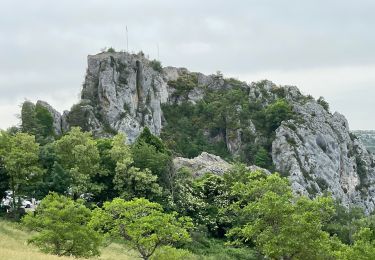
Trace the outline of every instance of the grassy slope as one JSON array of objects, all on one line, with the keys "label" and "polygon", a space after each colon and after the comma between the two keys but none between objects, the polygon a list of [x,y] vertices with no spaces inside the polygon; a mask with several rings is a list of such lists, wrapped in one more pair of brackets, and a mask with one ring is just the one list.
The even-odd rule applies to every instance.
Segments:
[{"label": "grassy slope", "polygon": [[[18,228],[16,224],[4,220],[0,218],[0,259],[25,260],[58,260],[75,259],[68,257],[59,257],[42,253],[36,247],[27,244],[27,239],[32,235]],[[134,252],[128,251],[118,244],[112,244],[107,247],[102,249],[102,255],[98,258],[94,259],[107,260],[125,260],[136,259]]]}]

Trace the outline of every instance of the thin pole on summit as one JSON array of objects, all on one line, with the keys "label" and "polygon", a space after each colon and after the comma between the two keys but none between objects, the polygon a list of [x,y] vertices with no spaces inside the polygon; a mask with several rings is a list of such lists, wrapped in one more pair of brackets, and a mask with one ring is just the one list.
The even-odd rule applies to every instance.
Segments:
[{"label": "thin pole on summit", "polygon": [[129,54],[128,40],[128,29],[126,25],[126,39],[127,51]]}]

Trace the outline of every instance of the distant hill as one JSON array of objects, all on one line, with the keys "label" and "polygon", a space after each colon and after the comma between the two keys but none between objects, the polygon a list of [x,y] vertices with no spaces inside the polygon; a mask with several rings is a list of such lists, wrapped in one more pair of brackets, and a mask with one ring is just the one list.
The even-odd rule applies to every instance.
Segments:
[{"label": "distant hill", "polygon": [[374,154],[375,154],[375,130],[354,130],[356,131],[352,131],[362,142],[366,147],[366,148]]}]

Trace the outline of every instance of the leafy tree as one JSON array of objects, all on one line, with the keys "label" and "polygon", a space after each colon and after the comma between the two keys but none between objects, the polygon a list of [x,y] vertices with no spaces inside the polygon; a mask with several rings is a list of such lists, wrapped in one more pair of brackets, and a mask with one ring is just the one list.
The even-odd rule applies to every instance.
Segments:
[{"label": "leafy tree", "polygon": [[268,133],[272,133],[273,132],[280,126],[281,122],[292,118],[293,116],[292,108],[290,104],[285,100],[283,99],[279,99],[267,107],[264,112],[265,116],[265,121],[268,132]]},{"label": "leafy tree", "polygon": [[255,156],[254,164],[258,166],[266,169],[270,169],[272,166],[272,160],[267,150],[262,147],[260,147]]},{"label": "leafy tree", "polygon": [[9,138],[10,138],[9,134],[4,131],[0,130],[0,201],[5,195],[5,191],[6,191],[10,188],[9,185],[9,176],[5,168],[4,161],[4,157],[8,148],[7,148],[9,144]]},{"label": "leafy tree", "polygon": [[226,215],[224,210],[229,204],[229,195],[228,188],[223,177],[219,176],[209,173],[208,173],[203,176],[194,182],[194,187],[195,193],[206,205],[197,213],[201,216],[203,216],[203,222],[206,226],[211,235],[218,237],[223,237],[229,224],[228,219]]},{"label": "leafy tree", "polygon": [[18,133],[15,135],[9,137],[7,145],[3,148],[2,152],[3,158],[3,162],[10,179],[10,186],[12,191],[13,203],[12,208],[17,209],[16,198],[20,196],[27,186],[38,180],[41,175],[42,171],[38,162],[39,156],[39,145],[35,141],[35,137],[24,133]]},{"label": "leafy tree", "polygon": [[110,152],[111,157],[116,163],[115,173],[114,180],[114,188],[121,192],[121,196],[127,199],[130,199],[136,197],[154,198],[160,195],[162,190],[161,189],[157,182],[157,176],[152,174],[150,170],[146,168],[142,170],[131,165],[134,163],[130,148],[129,146],[125,144],[125,135],[121,134],[117,134],[113,139],[113,144],[112,148]]},{"label": "leafy tree", "polygon": [[260,173],[255,173],[249,176],[249,183],[234,185],[233,192],[243,198],[239,203],[235,204],[238,208],[240,219],[240,224],[229,232],[229,237],[231,237],[238,243],[244,243],[253,242],[261,253],[268,257],[275,259],[326,259],[332,257],[332,245],[328,233],[322,231],[323,224],[328,221],[334,210],[331,198],[318,198],[313,200],[303,197],[294,197],[287,181],[275,174],[265,177],[258,174]]},{"label": "leafy tree", "polygon": [[45,138],[54,135],[53,120],[53,118],[49,111],[44,107],[39,104],[36,104],[35,109],[35,117],[38,127],[38,134]]},{"label": "leafy tree", "polygon": [[340,203],[336,202],[335,205],[335,211],[331,219],[326,224],[323,229],[328,232],[332,235],[336,235],[343,243],[348,244],[353,244],[354,240],[353,241],[353,236],[358,229],[364,224],[359,220],[365,218],[363,209],[356,207],[352,207],[348,209],[341,205]]},{"label": "leafy tree", "polygon": [[159,184],[165,187],[169,187],[171,184],[171,178],[173,177],[171,174],[171,163],[172,159],[169,151],[164,145],[162,141],[157,137],[151,134],[150,130],[146,127],[138,138],[134,144],[131,149],[134,160],[134,166],[139,168],[142,170],[149,169],[154,175],[158,176]]},{"label": "leafy tree", "polygon": [[52,139],[53,140],[54,133],[53,124],[53,118],[49,111],[44,107],[39,104],[35,105],[31,101],[26,101],[22,104],[21,115],[21,128],[22,132],[30,134],[35,136],[37,141],[44,144]]},{"label": "leafy tree", "polygon": [[100,191],[95,194],[95,200],[101,202],[112,199],[118,195],[118,193],[115,189],[114,184],[114,180],[116,165],[116,161],[112,159],[111,154],[111,150],[113,146],[113,138],[100,138],[96,140],[96,142],[100,157],[99,164],[99,172],[93,177],[93,181],[96,185],[101,187]]},{"label": "leafy tree", "polygon": [[38,127],[35,116],[35,106],[32,102],[28,101],[26,101],[22,104],[21,111],[21,128],[22,132],[27,133],[34,135],[37,133]]},{"label": "leafy tree", "polygon": [[154,253],[156,249],[164,245],[172,245],[178,243],[183,243],[191,240],[188,231],[192,226],[190,219],[186,218],[176,218],[176,213],[164,213],[160,204],[150,202],[145,199],[135,199],[131,201],[125,201],[119,198],[115,198],[112,202],[104,202],[103,209],[95,208],[90,225],[94,228],[103,232],[108,232],[111,237],[121,238],[129,242],[139,253],[143,259],[149,259]]},{"label": "leafy tree", "polygon": [[356,259],[361,260],[369,260],[374,259],[375,251],[375,236],[374,231],[369,228],[362,228],[357,232],[353,236],[355,241],[353,245],[340,248],[341,250],[336,251],[337,259],[348,260]]},{"label": "leafy tree", "polygon": [[77,127],[73,127],[69,133],[68,133],[59,140],[55,142],[56,149],[56,153],[58,157],[58,163],[68,172],[71,179],[71,192],[74,198],[77,198],[79,195],[95,189],[91,179],[97,172],[99,168],[99,153],[96,146],[96,142],[88,132],[83,132]]},{"label": "leafy tree", "polygon": [[61,195],[55,193],[51,193],[45,197],[35,211],[35,215],[31,213],[25,216],[22,221],[25,226],[32,230],[39,231],[28,241],[34,244],[41,248],[43,252],[55,254],[61,256],[89,257],[99,255],[99,247],[101,240],[101,236],[87,225],[91,217],[91,211],[83,205],[83,201],[80,200],[76,201]]}]

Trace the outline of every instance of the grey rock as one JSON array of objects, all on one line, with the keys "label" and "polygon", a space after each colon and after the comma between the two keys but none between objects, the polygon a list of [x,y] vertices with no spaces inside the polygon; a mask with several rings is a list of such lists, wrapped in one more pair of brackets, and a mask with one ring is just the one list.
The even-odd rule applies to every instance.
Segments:
[{"label": "grey rock", "polygon": [[[173,165],[175,170],[177,171],[182,168],[186,168],[190,170],[194,177],[200,177],[206,173],[210,173],[215,174],[221,176],[225,173],[231,170],[233,166],[218,156],[204,152],[203,152],[198,156],[191,159],[181,157],[177,157],[173,159]],[[246,167],[251,171],[257,171],[259,170],[265,172],[267,175],[271,173],[267,170],[253,165]]]}]

